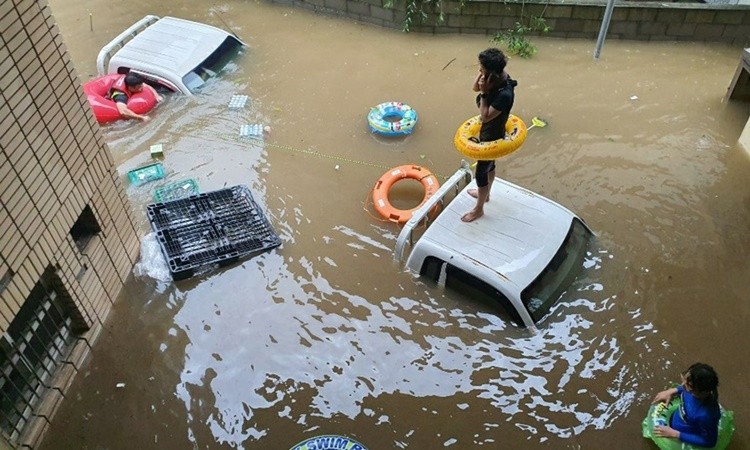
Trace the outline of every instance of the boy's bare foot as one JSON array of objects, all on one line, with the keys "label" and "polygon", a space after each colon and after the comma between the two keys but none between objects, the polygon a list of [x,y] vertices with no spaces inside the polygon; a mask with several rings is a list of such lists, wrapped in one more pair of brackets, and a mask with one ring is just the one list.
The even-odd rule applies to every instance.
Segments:
[{"label": "boy's bare foot", "polygon": [[483,210],[478,210],[474,209],[469,212],[465,214],[460,219],[464,222],[471,222],[477,219],[483,215]]},{"label": "boy's bare foot", "polygon": [[[474,198],[477,198],[478,196],[478,190],[474,188],[472,188],[467,191],[470,196]],[[489,202],[490,199],[488,194],[487,200],[486,198],[485,202]]]}]

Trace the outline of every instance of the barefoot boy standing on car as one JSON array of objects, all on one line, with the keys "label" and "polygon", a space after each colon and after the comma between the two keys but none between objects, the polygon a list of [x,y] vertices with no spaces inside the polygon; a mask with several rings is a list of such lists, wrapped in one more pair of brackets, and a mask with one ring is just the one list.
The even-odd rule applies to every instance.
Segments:
[{"label": "barefoot boy standing on car", "polygon": [[[494,141],[505,137],[505,128],[514,100],[514,87],[518,84],[505,71],[507,60],[503,52],[496,48],[488,48],[480,53],[478,57],[480,68],[473,85],[473,90],[479,93],[475,99],[479,110],[481,125],[479,137],[480,142]],[[461,220],[465,222],[472,222],[484,214],[484,203],[490,200],[490,191],[495,175],[495,160],[479,160],[476,165],[475,174],[477,189],[468,190],[469,194],[477,199],[476,207],[462,216]]]}]

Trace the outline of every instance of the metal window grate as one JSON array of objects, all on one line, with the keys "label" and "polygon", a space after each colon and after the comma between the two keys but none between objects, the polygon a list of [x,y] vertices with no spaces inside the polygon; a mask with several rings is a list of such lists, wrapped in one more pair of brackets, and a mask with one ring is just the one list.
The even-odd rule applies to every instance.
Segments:
[{"label": "metal window grate", "polygon": [[0,337],[0,429],[11,442],[16,442],[22,434],[25,426],[29,421],[62,360],[66,356],[75,337],[71,328],[72,321],[70,316],[54,291],[49,291],[41,280],[34,288],[9,326],[7,332]]}]

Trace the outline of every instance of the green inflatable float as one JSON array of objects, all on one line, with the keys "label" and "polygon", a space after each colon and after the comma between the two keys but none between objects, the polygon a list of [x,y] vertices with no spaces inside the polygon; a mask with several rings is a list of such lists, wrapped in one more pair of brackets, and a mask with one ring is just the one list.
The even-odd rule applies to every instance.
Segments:
[{"label": "green inflatable float", "polygon": [[[676,439],[657,436],[654,435],[654,426],[659,425],[668,424],[672,415],[680,406],[680,397],[678,396],[671,400],[668,404],[660,403],[651,406],[647,414],[642,423],[642,431],[643,437],[652,439],[661,450],[706,450],[706,447],[698,447],[684,443]],[[728,445],[735,429],[733,413],[721,407],[721,414],[718,426],[718,437],[717,444],[709,450],[724,450]]]}]

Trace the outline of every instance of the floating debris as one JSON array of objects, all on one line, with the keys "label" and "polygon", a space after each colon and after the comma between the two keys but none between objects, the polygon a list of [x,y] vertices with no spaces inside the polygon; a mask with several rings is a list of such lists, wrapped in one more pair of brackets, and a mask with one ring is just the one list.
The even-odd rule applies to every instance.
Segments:
[{"label": "floating debris", "polygon": [[153,197],[155,202],[165,202],[190,197],[199,193],[199,187],[197,182],[194,179],[190,178],[189,179],[181,180],[158,188],[153,191]]},{"label": "floating debris", "polygon": [[241,126],[240,132],[240,136],[242,137],[263,138],[264,128],[262,124],[247,124]]},{"label": "floating debris", "polygon": [[134,169],[128,172],[128,178],[130,183],[137,186],[143,184],[163,178],[165,175],[164,166],[160,163],[154,163],[138,168]]},{"label": "floating debris", "polygon": [[152,158],[156,157],[160,157],[163,156],[163,144],[155,144],[150,147],[150,154]]},{"label": "floating debris", "polygon": [[233,95],[230,100],[228,106],[231,109],[239,109],[244,108],[250,97],[246,95]]}]

